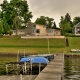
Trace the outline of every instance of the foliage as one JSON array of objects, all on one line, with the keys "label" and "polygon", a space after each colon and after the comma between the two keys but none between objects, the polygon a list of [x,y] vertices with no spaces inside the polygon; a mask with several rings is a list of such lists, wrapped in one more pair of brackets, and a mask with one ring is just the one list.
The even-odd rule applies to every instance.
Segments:
[{"label": "foliage", "polygon": [[54,21],[52,28],[55,29],[57,28],[56,23]]},{"label": "foliage", "polygon": [[[26,22],[27,24],[28,20],[29,22],[32,17],[32,14],[29,10],[28,5],[26,0],[10,0],[10,2],[9,2],[6,0],[4,0],[3,3],[4,4],[1,4],[0,18],[0,21],[3,22],[4,33],[6,34],[12,31],[9,31],[14,28],[15,30],[16,28],[16,33],[18,29],[22,24],[25,24],[26,27]],[[17,35],[17,33],[15,34]]]},{"label": "foliage", "polygon": [[68,12],[65,16],[66,17],[61,16],[61,20],[59,24],[59,25],[62,30],[61,34],[62,32],[62,35],[65,35],[67,33],[72,33],[72,31],[73,27],[72,29],[73,26],[70,15],[69,14]]},{"label": "foliage", "polygon": [[80,17],[74,17],[73,21],[73,25],[75,25],[80,22]]},{"label": "foliage", "polygon": [[45,16],[40,16],[40,18],[37,18],[35,22],[37,24],[46,25],[46,21]]},{"label": "foliage", "polygon": [[49,28],[52,28],[53,26],[54,19],[52,18],[47,17],[43,16],[40,16],[40,18],[37,18],[35,22],[37,24],[46,25],[48,29]]}]

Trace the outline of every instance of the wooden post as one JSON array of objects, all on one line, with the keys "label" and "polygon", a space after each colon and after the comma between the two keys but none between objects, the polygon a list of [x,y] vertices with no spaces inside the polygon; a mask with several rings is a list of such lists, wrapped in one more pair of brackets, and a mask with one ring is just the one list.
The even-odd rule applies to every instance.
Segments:
[{"label": "wooden post", "polygon": [[22,74],[20,74],[20,80],[22,80]]},{"label": "wooden post", "polygon": [[41,70],[41,63],[39,63],[39,74]]},{"label": "wooden post", "polygon": [[8,75],[8,65],[6,65],[6,72]]},{"label": "wooden post", "polygon": [[24,66],[25,72],[26,74],[26,62],[24,62]]},{"label": "wooden post", "polygon": [[47,38],[48,46],[48,51],[50,55],[50,47],[49,42],[49,38]]},{"label": "wooden post", "polygon": [[30,62],[31,64],[31,75],[32,73],[32,58]]},{"label": "wooden post", "polygon": [[[17,62],[19,62],[19,51],[18,49],[17,58]],[[18,65],[17,63],[17,69],[18,67],[19,63]]]},{"label": "wooden post", "polygon": [[24,50],[24,59],[25,57],[25,48]]},{"label": "wooden post", "polygon": [[23,75],[24,73],[24,64],[22,67],[23,71]]}]

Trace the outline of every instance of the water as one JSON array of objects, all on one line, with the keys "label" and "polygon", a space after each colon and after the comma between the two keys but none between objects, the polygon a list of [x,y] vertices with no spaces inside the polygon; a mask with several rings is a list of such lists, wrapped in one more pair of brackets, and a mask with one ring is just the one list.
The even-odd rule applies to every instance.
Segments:
[{"label": "water", "polygon": [[71,55],[69,56],[65,56],[65,60],[64,69],[64,80],[80,80],[80,55],[74,55],[76,56]]}]

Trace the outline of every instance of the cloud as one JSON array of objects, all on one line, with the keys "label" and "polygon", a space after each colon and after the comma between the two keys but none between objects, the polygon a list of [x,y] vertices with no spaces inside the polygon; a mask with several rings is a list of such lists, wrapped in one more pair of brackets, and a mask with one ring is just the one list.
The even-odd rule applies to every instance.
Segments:
[{"label": "cloud", "polygon": [[[54,19],[58,25],[58,22],[59,24],[60,18],[61,16],[65,16],[66,13],[69,13],[71,15],[72,19],[77,16],[80,16],[80,0],[27,0],[29,7],[30,11],[32,11],[33,17],[32,21],[35,21],[36,18],[40,16],[48,16],[52,18],[54,18]],[[0,0],[0,2],[1,4],[3,0]]]},{"label": "cloud", "polygon": [[60,16],[65,16],[66,13],[69,13],[70,14],[72,18],[76,16],[80,16],[80,9],[79,11],[80,5],[80,0],[27,0],[31,11],[32,11],[33,15],[34,15],[33,20],[34,20],[39,16],[43,16],[41,15],[53,17],[57,22],[59,22]]}]

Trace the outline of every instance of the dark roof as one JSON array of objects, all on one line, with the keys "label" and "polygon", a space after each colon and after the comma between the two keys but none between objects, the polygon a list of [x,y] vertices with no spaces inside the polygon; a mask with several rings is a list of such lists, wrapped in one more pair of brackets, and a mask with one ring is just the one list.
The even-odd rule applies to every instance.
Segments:
[{"label": "dark roof", "polygon": [[60,30],[62,29],[57,27],[55,28],[51,27],[53,28],[46,27],[48,28],[46,29],[55,29]]},{"label": "dark roof", "polygon": [[53,28],[53,29],[62,30],[60,28],[56,27],[57,28]]}]

